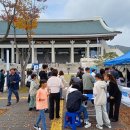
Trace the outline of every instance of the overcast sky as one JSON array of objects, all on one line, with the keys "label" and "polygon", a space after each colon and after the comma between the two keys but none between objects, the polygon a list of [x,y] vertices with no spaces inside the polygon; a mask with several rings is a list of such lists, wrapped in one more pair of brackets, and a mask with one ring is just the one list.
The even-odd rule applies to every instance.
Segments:
[{"label": "overcast sky", "polygon": [[122,31],[122,34],[119,35],[115,37],[115,38],[113,41],[109,42],[109,44],[114,45],[122,45],[129,46],[130,48],[130,0],[47,0],[46,5],[47,5],[47,9],[46,9],[44,14],[41,15],[41,18],[44,19],[85,19],[92,18],[98,16],[102,17],[109,26],[116,29],[117,30]]}]

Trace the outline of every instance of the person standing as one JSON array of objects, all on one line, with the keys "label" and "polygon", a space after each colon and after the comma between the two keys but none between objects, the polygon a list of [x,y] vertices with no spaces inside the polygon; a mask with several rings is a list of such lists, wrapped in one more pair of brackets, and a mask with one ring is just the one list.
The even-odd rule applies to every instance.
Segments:
[{"label": "person standing", "polygon": [[54,68],[51,67],[49,72],[48,73],[48,77],[49,79],[52,75],[52,72]]},{"label": "person standing", "polygon": [[40,81],[45,80],[47,81],[48,79],[48,74],[47,73],[48,69],[48,65],[42,65],[42,69],[39,73],[40,79]]},{"label": "person standing", "polygon": [[[42,80],[46,80],[47,82],[48,78],[50,78],[48,75],[47,70],[48,72],[48,65],[44,64],[42,65],[42,69],[39,73],[40,79],[40,83]],[[46,108],[45,113],[48,113],[50,111],[47,109]],[[51,76],[51,75],[50,74],[50,76]]]},{"label": "person standing", "polygon": [[63,89],[61,86],[60,91],[60,99],[63,100],[64,100],[63,93],[62,95],[63,91],[62,93],[64,87],[65,87],[66,82],[64,78],[64,72],[62,71],[60,71],[58,76],[61,80],[63,85]]},{"label": "person standing", "polygon": [[31,110],[35,109],[36,105],[36,94],[40,84],[39,85],[39,81],[37,79],[37,75],[36,74],[32,74],[31,77],[32,79],[29,92],[30,96],[29,109],[29,111],[33,111]]},{"label": "person standing", "polygon": [[96,73],[96,70],[94,69],[92,69],[92,73],[91,74],[95,80]]},{"label": "person standing", "polygon": [[110,104],[109,114],[109,118],[110,118],[112,122],[117,122],[119,119],[119,112],[121,101],[121,99],[122,95],[120,90],[114,77],[110,74],[106,74],[104,78],[107,82],[108,86],[108,91],[109,95],[108,100]]},{"label": "person standing", "polygon": [[129,87],[130,89],[130,72],[127,68],[127,87]]},{"label": "person standing", "polygon": [[[32,74],[32,70],[28,70],[27,73],[27,74],[26,87],[28,87],[30,89],[31,82],[32,80],[31,76]],[[30,100],[30,94],[28,94],[28,99],[27,101],[29,104]]]},{"label": "person standing", "polygon": [[39,116],[38,116],[36,124],[35,123],[34,128],[37,130],[41,130],[39,126],[40,121],[42,121],[42,125],[43,129],[44,130],[48,129],[46,127],[46,123],[45,110],[48,109],[48,99],[49,93],[47,87],[47,82],[48,81],[44,80],[43,81],[42,80],[40,84],[40,88],[37,92],[36,97],[36,109],[39,110]]},{"label": "person standing", "polygon": [[119,79],[119,74],[115,67],[112,67],[110,73],[115,79]]},{"label": "person standing", "polygon": [[95,80],[94,79],[90,73],[90,68],[86,67],[88,68],[85,68],[86,73],[82,75],[84,76],[82,77],[83,79],[83,88],[84,94],[93,94],[93,89]]},{"label": "person standing", "polygon": [[81,80],[84,73],[84,69],[80,67],[78,68],[79,70],[76,75],[77,78],[78,76]]},{"label": "person standing", "polygon": [[16,99],[16,103],[20,102],[19,101],[19,93],[18,92],[19,88],[19,84],[20,78],[18,74],[16,73],[15,68],[11,68],[13,69],[10,69],[10,74],[7,82],[8,92],[8,102],[7,106],[10,106],[11,104],[11,99],[12,93],[15,95]]},{"label": "person standing", "polygon": [[2,69],[0,72],[0,92],[3,93],[4,89],[5,77],[4,73],[5,75],[5,70]]},{"label": "person standing", "polygon": [[95,78],[96,80],[96,84],[95,82],[93,90],[94,98],[94,103],[96,111],[96,117],[97,123],[96,127],[99,129],[103,129],[103,124],[109,128],[111,128],[110,120],[109,119],[106,108],[107,100],[107,86],[106,82],[102,80],[103,78],[101,74],[96,74]]},{"label": "person standing", "polygon": [[104,77],[106,72],[104,71],[106,70],[101,68],[100,71],[100,73],[104,79]]},{"label": "person standing", "polygon": [[80,88],[79,89],[83,95],[83,79],[82,78],[84,73],[84,69],[83,68],[79,68],[79,72],[77,73],[76,77],[79,77],[80,81]]},{"label": "person standing", "polygon": [[50,91],[49,100],[49,105],[50,103],[49,107],[50,111],[49,112],[49,116],[50,120],[53,120],[54,118],[54,105],[56,102],[56,117],[57,119],[60,118],[59,112],[60,110],[60,88],[64,86],[63,85],[61,80],[58,76],[57,78],[58,74],[58,70],[56,69],[55,68],[52,72],[52,77],[48,79],[47,85]]}]

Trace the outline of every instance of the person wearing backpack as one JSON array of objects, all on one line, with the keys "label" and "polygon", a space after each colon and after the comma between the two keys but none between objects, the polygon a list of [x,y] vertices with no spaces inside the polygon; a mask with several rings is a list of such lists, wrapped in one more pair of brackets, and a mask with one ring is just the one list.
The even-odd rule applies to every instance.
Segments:
[{"label": "person wearing backpack", "polygon": [[79,85],[77,84],[73,84],[72,87],[71,87],[69,92],[66,98],[67,98],[67,101],[66,105],[67,111],[72,113],[74,112],[83,113],[84,115],[85,128],[87,128],[91,127],[91,123],[89,121],[88,117],[88,113],[86,107],[85,108],[82,104],[82,102],[87,100],[87,97],[83,95],[82,94],[78,89],[79,89]]}]

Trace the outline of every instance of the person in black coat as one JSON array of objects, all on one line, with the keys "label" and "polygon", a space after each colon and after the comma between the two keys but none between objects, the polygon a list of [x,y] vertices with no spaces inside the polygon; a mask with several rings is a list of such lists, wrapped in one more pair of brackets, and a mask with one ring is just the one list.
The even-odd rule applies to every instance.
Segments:
[{"label": "person in black coat", "polygon": [[48,68],[48,65],[42,65],[42,69],[39,73],[40,79],[40,81],[45,80],[47,81],[48,80],[48,76],[47,72]]},{"label": "person in black coat", "polygon": [[0,92],[3,93],[4,89],[5,77],[4,73],[5,75],[5,70],[2,69],[0,72]]},{"label": "person in black coat", "polygon": [[84,73],[84,69],[83,68],[79,68],[79,71],[76,76],[77,77],[81,78],[80,79],[80,88],[79,88],[82,94],[83,94],[83,82],[82,77]]},{"label": "person in black coat", "polygon": [[91,125],[91,124],[88,120],[88,113],[86,107],[85,108],[82,104],[82,102],[87,100],[88,98],[81,93],[78,89],[79,89],[79,85],[77,84],[73,84],[71,88],[70,87],[69,92],[67,96],[67,101],[66,105],[67,111],[73,113],[75,112],[79,113],[83,113],[84,115],[84,119],[86,126],[85,124],[85,128],[89,128]]},{"label": "person in black coat", "polygon": [[108,83],[108,91],[109,95],[108,100],[110,104],[109,114],[109,118],[110,118],[112,122],[117,122],[119,118],[119,112],[121,101],[121,99],[122,95],[120,90],[114,77],[110,74],[106,74],[104,78]]},{"label": "person in black coat", "polygon": [[127,68],[127,87],[129,87],[130,89],[130,72]]}]

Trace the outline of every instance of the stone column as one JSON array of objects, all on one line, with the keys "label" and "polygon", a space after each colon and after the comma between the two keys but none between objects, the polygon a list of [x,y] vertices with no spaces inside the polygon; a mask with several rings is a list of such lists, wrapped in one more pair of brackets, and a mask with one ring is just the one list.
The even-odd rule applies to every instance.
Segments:
[{"label": "stone column", "polygon": [[74,62],[74,45],[75,41],[73,40],[70,41],[71,45],[71,64],[75,63]]},{"label": "stone column", "polygon": [[87,58],[87,46],[85,49],[85,58]]},{"label": "stone column", "polygon": [[52,45],[51,50],[51,62],[54,63],[55,63],[55,50],[54,45],[55,41],[51,40],[53,41],[50,41],[51,45]]},{"label": "stone column", "polygon": [[105,55],[104,54],[104,48],[102,44],[101,46],[101,56]]},{"label": "stone column", "polygon": [[15,56],[14,49],[14,41],[10,41],[11,45],[11,63],[14,63]]},{"label": "stone column", "polygon": [[16,49],[16,63],[19,64],[19,55]]},{"label": "stone column", "polygon": [[39,62],[37,60],[37,48],[35,48],[34,51],[34,56],[35,54],[34,59],[35,63]]},{"label": "stone column", "polygon": [[101,46],[101,56],[105,55],[104,54],[105,47],[104,47],[106,43],[105,40],[101,40],[100,42]]},{"label": "stone column", "polygon": [[32,65],[35,61],[35,60],[34,47],[35,41],[31,41],[32,45]]},{"label": "stone column", "polygon": [[90,41],[88,40],[86,41],[87,45],[87,58],[91,57],[90,56],[90,46],[89,48]]},{"label": "stone column", "polygon": [[1,48],[1,59],[3,62],[4,58],[4,48]]}]

